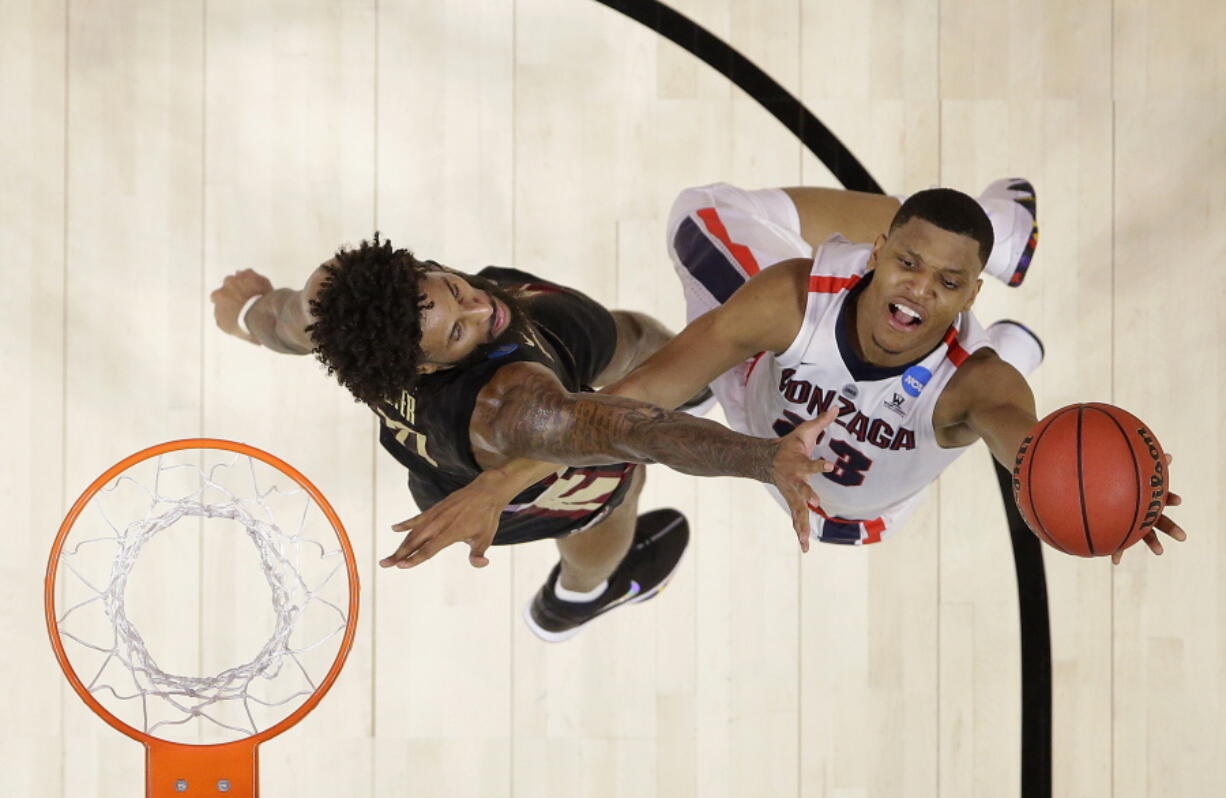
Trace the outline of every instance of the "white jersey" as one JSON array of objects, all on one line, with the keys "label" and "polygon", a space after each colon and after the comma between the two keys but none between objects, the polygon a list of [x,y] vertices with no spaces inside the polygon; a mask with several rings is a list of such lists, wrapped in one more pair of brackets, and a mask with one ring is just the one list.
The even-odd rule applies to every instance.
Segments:
[{"label": "white jersey", "polygon": [[802,422],[817,417],[833,404],[840,410],[837,420],[820,437],[815,454],[837,465],[832,472],[813,477],[811,483],[820,500],[820,539],[831,542],[870,543],[886,536],[921,499],[923,490],[968,447],[943,448],[937,443],[932,414],[943,389],[970,353],[990,344],[985,332],[969,312],[959,314],[938,346],[915,364],[891,368],[866,365],[853,353],[843,319],[844,307],[872,277],[865,268],[872,248],[834,236],[818,249],[811,268],[804,322],[792,345],[780,355],[764,355],[740,368],[743,376],[745,432],[758,436],[782,436]]}]

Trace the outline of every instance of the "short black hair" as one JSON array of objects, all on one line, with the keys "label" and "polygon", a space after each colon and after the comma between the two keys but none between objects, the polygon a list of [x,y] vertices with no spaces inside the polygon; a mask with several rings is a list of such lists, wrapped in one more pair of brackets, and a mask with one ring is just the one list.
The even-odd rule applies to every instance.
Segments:
[{"label": "short black hair", "polygon": [[313,352],[331,375],[350,391],[358,402],[373,404],[383,400],[397,401],[401,391],[411,388],[423,357],[421,346],[421,278],[430,268],[405,249],[396,249],[376,232],[373,241],[362,241],[358,249],[339,248],[334,261],[324,265],[326,275],[315,298],[309,302],[316,321],[306,328],[315,346]]},{"label": "short black hair", "polygon": [[994,235],[991,223],[981,205],[968,195],[950,188],[932,188],[909,196],[896,213],[889,227],[890,234],[913,218],[919,218],[947,231],[972,238],[978,243],[980,263],[985,266],[994,244]]}]

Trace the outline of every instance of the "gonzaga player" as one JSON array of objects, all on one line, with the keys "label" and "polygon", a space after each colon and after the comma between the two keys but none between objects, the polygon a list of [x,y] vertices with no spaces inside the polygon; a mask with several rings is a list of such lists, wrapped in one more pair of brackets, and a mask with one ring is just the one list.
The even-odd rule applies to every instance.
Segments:
[{"label": "gonzaga player", "polygon": [[[714,332],[725,362],[746,347],[759,351],[716,377],[711,384],[733,427],[762,437],[830,411],[836,421],[817,441],[817,453],[837,466],[815,488],[819,497],[807,525],[816,539],[830,543],[872,544],[896,529],[922,496],[923,488],[980,436],[1001,462],[1011,464],[1021,440],[1036,421],[1033,395],[1022,377],[1039,364],[1043,353],[1038,339],[1021,325],[1005,321],[983,331],[970,311],[985,271],[1015,286],[1022,281],[1038,240],[1033,189],[1023,180],[993,183],[980,202],[952,189],[933,189],[915,194],[900,206],[892,198],[804,188],[746,191],[722,184],[685,191],[675,203],[669,226],[670,251],[686,293],[688,317],[695,333]],[[834,215],[853,235],[879,215],[873,208],[892,205],[897,209],[873,244],[855,244],[817,223]],[[857,217],[827,210],[850,201],[867,206]],[[636,395],[643,374],[634,374],[614,389]],[[985,207],[996,215],[1000,242],[989,218]]]}]

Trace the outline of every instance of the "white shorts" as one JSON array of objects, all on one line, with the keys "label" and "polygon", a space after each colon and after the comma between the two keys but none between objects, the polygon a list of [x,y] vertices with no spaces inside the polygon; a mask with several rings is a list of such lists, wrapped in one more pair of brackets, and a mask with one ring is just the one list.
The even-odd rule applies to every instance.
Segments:
[{"label": "white shorts", "polygon": [[[760,270],[783,260],[813,257],[812,247],[801,237],[799,215],[790,197],[782,189],[745,190],[722,183],[683,190],[672,206],[667,227],[667,247],[684,290],[688,323],[722,304],[741,285]],[[751,435],[746,419],[744,383],[749,360],[715,379],[710,386],[725,413],[731,429]]]}]

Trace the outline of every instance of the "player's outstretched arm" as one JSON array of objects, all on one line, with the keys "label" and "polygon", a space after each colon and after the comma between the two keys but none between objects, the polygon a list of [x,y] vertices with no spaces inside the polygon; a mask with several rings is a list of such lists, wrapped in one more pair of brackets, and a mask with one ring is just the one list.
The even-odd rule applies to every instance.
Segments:
[{"label": "player's outstretched arm", "polygon": [[[569,393],[550,370],[533,363],[517,363],[501,368],[481,392],[469,428],[474,451],[509,461],[504,465],[484,472],[477,480],[420,515],[396,525],[393,529],[410,532],[395,552],[380,562],[383,567],[410,567],[420,564],[448,545],[463,541],[470,545],[470,562],[479,568],[487,563],[483,553],[492,541],[500,512],[510,498],[497,487],[530,475],[538,480],[553,469],[525,458],[578,466],[614,462],[661,463],[685,473],[706,476],[738,476],[774,484],[788,503],[800,546],[807,552],[809,537],[809,504],[819,502],[809,483],[810,475],[831,470],[831,464],[810,458],[820,432],[835,419],[835,410],[799,426],[785,438],[757,438],[736,433],[716,423],[621,397]],[[501,469],[508,469],[510,482],[487,482]]]},{"label": "player's outstretched arm", "polygon": [[961,368],[951,387],[961,399],[962,409],[958,419],[969,429],[973,436],[982,438],[997,461],[1006,468],[1012,469],[1021,443],[1037,421],[1033,393],[1027,382],[1018,371],[993,353],[986,352],[981,355],[977,354]]},{"label": "player's outstretched arm", "polygon": [[[224,278],[222,285],[210,294],[217,326],[225,332],[246,341],[286,354],[309,354],[315,346],[305,328],[312,322],[309,306],[309,299],[315,286],[325,275],[322,267],[314,271],[303,290],[284,288],[274,289],[268,278],[250,269],[241,270]],[[240,314],[249,334],[240,325]]]},{"label": "player's outstretched arm", "polygon": [[[753,437],[736,433],[717,423],[619,396],[568,392],[549,369],[534,363],[516,363],[501,369],[480,393],[470,424],[472,446],[508,458],[524,457],[576,466],[623,462],[660,463],[684,473],[701,476],[732,476],[777,483],[781,476],[796,477],[826,470],[822,463],[809,460],[807,449],[803,454],[804,463],[784,457],[801,444],[787,439]],[[791,470],[784,476],[779,471],[785,467]],[[822,418],[821,428],[830,422]]]},{"label": "player's outstretched arm", "polygon": [[[959,391],[964,390],[967,402],[965,422],[970,429],[985,441],[996,460],[1009,469],[1013,468],[1021,443],[1037,422],[1033,393],[1024,379],[1014,368],[995,356],[976,358],[972,372],[958,376],[974,379],[964,379]],[[1143,539],[1150,550],[1159,556],[1164,550],[1155,529],[1178,541],[1186,541],[1186,532],[1164,513]],[[1167,493],[1167,506],[1178,506],[1182,500],[1177,494]],[[1112,563],[1119,564],[1123,552],[1112,554]],[[1167,465],[1171,462],[1171,455],[1166,454]]]}]

